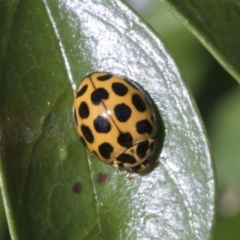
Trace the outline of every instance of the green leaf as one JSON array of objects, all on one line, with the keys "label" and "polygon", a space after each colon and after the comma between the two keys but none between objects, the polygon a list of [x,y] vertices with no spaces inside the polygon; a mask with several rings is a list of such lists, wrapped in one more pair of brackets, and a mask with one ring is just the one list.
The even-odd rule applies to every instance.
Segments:
[{"label": "green leaf", "polygon": [[235,216],[230,218],[229,217],[227,218],[219,217],[219,218],[216,222],[216,229],[215,233],[214,240],[227,240],[225,239],[232,240],[237,240],[240,234],[239,227],[240,218],[240,214],[239,214]]},{"label": "green leaf", "polygon": [[0,239],[2,240],[6,240],[10,239],[9,235],[7,229],[8,231],[7,225],[6,218],[3,205],[1,191],[0,193]]},{"label": "green leaf", "polygon": [[[1,0],[0,11],[7,11],[9,15],[4,28],[4,39],[0,87],[1,91],[0,130],[2,134],[1,171],[2,189],[13,239],[144,239],[209,239],[214,215],[214,179],[211,158],[206,137],[193,100],[183,83],[175,64],[159,40],[140,18],[119,1],[101,0],[78,1],[74,0],[60,1],[24,1],[18,2]],[[122,75],[134,80],[140,84],[149,92],[162,116],[165,132],[164,144],[159,165],[145,176],[138,176],[131,180],[125,178],[126,172],[115,169],[90,157],[79,141],[73,122],[72,111],[73,97],[77,86],[83,77],[94,71],[107,71]]]},{"label": "green leaf", "polygon": [[218,192],[219,190],[218,199],[219,205],[218,212],[221,216],[230,217],[238,214],[240,211],[239,201],[240,201],[239,179],[240,171],[239,160],[238,156],[240,156],[239,141],[240,143],[240,131],[239,127],[240,117],[239,105],[240,99],[240,88],[236,88],[227,93],[221,100],[216,102],[211,112],[209,128],[209,133],[212,140],[212,148],[214,153],[217,173],[218,173]]},{"label": "green leaf", "polygon": [[240,71],[239,67],[240,57],[240,50],[239,46],[240,36],[239,30],[240,26],[240,5],[238,1],[213,0],[213,1],[204,0],[200,1],[196,0],[188,0],[184,1],[172,0],[161,0],[166,6],[185,26],[189,28],[202,43],[213,55],[228,72],[240,83]]}]

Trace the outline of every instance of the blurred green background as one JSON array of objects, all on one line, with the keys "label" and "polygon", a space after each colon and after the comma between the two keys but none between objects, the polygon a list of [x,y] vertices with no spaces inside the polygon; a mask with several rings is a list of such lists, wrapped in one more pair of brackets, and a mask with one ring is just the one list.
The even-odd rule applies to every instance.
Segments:
[{"label": "blurred green background", "polygon": [[[160,36],[171,53],[176,62],[187,85],[195,98],[207,130],[209,137],[213,156],[215,161],[217,180],[218,197],[217,198],[217,212],[216,225],[213,234],[213,240],[235,240],[239,239],[240,233],[240,187],[239,183],[240,175],[240,150],[239,146],[240,138],[240,130],[239,126],[240,118],[240,88],[236,81],[222,68],[193,35],[161,5],[159,1],[153,0],[130,0],[125,1],[134,8],[155,31]],[[0,240],[5,240],[10,239],[8,231],[1,198],[0,196]]]}]

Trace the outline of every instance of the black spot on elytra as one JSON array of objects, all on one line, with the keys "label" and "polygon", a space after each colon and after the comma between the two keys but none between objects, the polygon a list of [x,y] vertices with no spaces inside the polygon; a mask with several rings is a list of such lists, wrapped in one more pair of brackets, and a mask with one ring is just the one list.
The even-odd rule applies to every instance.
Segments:
[{"label": "black spot on elytra", "polygon": [[119,96],[123,96],[127,94],[128,90],[128,89],[124,84],[116,82],[115,82],[113,83],[112,84],[112,88],[115,94]]},{"label": "black spot on elytra", "polygon": [[122,103],[123,104],[119,104],[114,107],[114,111],[115,115],[118,120],[118,121],[123,122],[129,121],[127,120],[130,118],[131,114],[131,110],[126,104]]},{"label": "black spot on elytra", "polygon": [[117,158],[117,160],[121,162],[122,163],[127,163],[132,164],[136,163],[136,160],[133,156],[126,153],[124,153],[120,154]]},{"label": "black spot on elytra", "polygon": [[89,114],[89,109],[87,104],[85,103],[87,102],[81,102],[80,106],[79,107],[79,113],[80,117],[84,119],[88,118]]},{"label": "black spot on elytra", "polygon": [[81,96],[87,91],[88,85],[87,84],[83,86],[77,93],[76,97],[80,97]]},{"label": "black spot on elytra", "polygon": [[113,151],[113,149],[112,145],[106,142],[102,144],[98,147],[99,152],[103,158],[108,159],[110,159],[110,156]]},{"label": "black spot on elytra", "polygon": [[108,80],[113,77],[113,75],[108,73],[108,74],[101,76],[100,76],[96,78],[100,81],[104,81]]},{"label": "black spot on elytra", "polygon": [[136,129],[139,134],[142,134],[146,133],[151,134],[153,130],[153,128],[150,122],[146,119],[144,120],[142,120],[136,123]]},{"label": "black spot on elytra", "polygon": [[147,150],[149,149],[149,144],[147,139],[146,141],[145,141],[138,143],[137,149],[136,152],[139,158],[144,158],[146,155]]},{"label": "black spot on elytra", "polygon": [[136,173],[140,172],[143,168],[144,166],[144,168],[148,165],[150,165],[149,160],[149,158],[147,159],[143,162],[140,164],[136,166],[131,168],[131,171]]},{"label": "black spot on elytra", "polygon": [[133,139],[130,133],[126,132],[127,133],[122,133],[122,131],[119,135],[117,140],[120,145],[124,147],[128,148],[132,146],[132,143]]},{"label": "black spot on elytra", "polygon": [[135,107],[139,112],[143,112],[147,109],[146,106],[146,105],[144,101],[140,95],[138,94],[133,94],[132,97],[132,102]]},{"label": "black spot on elytra", "polygon": [[131,148],[133,149],[130,149],[130,152],[132,155],[135,154],[135,149]]},{"label": "black spot on elytra", "polygon": [[73,184],[72,189],[74,192],[78,194],[82,192],[82,187],[81,183],[77,182]]},{"label": "black spot on elytra", "polygon": [[91,96],[91,100],[94,105],[99,105],[100,103],[103,99],[106,100],[108,99],[109,95],[109,93],[103,88],[98,88],[92,92]]},{"label": "black spot on elytra", "polygon": [[81,125],[81,130],[83,134],[83,135],[87,142],[92,143],[93,143],[94,139],[94,137],[92,133],[92,132],[89,127],[85,125]]},{"label": "black spot on elytra", "polygon": [[95,130],[99,133],[108,133],[111,129],[111,125],[108,120],[107,118],[100,116],[98,116],[94,121],[94,126]]},{"label": "black spot on elytra", "polygon": [[120,162],[121,163],[117,163],[118,167],[120,168],[124,168],[124,164]]},{"label": "black spot on elytra", "polygon": [[77,126],[78,125],[76,113],[75,108],[73,110],[73,114],[75,126]]}]

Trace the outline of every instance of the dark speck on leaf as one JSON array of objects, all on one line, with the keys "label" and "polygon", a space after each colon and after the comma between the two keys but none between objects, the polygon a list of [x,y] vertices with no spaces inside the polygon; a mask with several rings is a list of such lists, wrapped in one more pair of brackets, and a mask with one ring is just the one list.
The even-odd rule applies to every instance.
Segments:
[{"label": "dark speck on leaf", "polygon": [[82,187],[81,183],[77,182],[73,184],[72,189],[74,192],[78,194],[82,192]]},{"label": "dark speck on leaf", "polygon": [[105,173],[99,173],[97,176],[97,182],[100,183],[106,183],[108,180],[108,175]]}]

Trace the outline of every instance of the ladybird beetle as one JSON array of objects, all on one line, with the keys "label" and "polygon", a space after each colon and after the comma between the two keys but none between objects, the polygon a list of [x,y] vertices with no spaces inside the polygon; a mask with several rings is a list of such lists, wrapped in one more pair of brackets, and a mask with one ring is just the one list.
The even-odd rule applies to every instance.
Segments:
[{"label": "ladybird beetle", "polygon": [[153,156],[156,150],[156,145],[155,136],[157,131],[156,117],[149,98],[142,88],[132,81],[123,77],[106,72],[94,72],[85,77],[80,84],[74,99],[73,111],[76,128],[81,140],[88,150],[90,154],[95,156],[101,161],[112,165],[117,168],[128,170],[135,172],[142,172],[155,162]]}]

